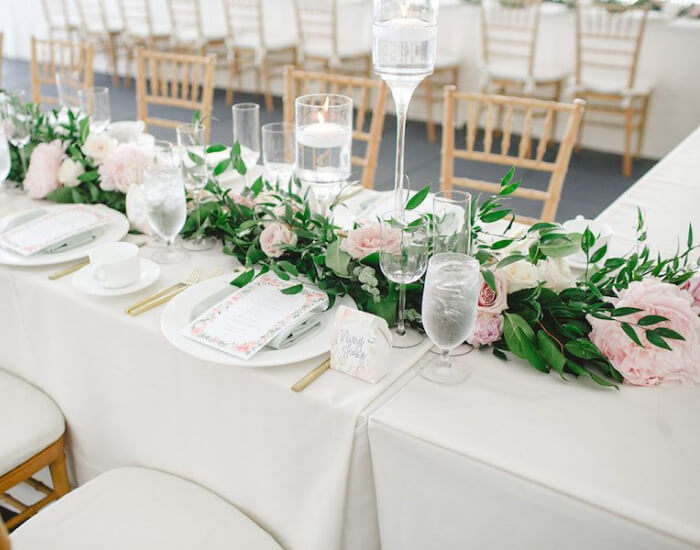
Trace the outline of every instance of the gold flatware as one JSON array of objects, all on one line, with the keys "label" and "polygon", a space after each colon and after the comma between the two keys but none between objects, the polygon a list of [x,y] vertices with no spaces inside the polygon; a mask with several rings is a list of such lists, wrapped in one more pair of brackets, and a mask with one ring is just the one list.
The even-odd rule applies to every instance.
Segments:
[{"label": "gold flatware", "polygon": [[292,391],[296,392],[300,392],[308,386],[318,378],[325,372],[330,369],[330,356],[318,366],[308,373],[297,382],[291,387]]},{"label": "gold flatware", "polygon": [[[89,258],[85,258],[79,262],[55,272],[49,275],[48,278],[51,280],[56,280],[79,270],[86,266],[90,264]],[[138,243],[137,242],[137,246],[140,247],[145,246],[146,242]]]},{"label": "gold flatware", "polygon": [[[194,283],[193,283],[175,289],[161,297],[142,306],[131,310],[128,313],[133,316],[139,315],[169,301]],[[223,269],[217,268],[210,272],[207,279],[215,278],[223,274]]]},{"label": "gold flatware", "polygon": [[142,307],[151,302],[165,296],[174,291],[181,288],[186,288],[199,281],[200,273],[198,269],[194,269],[185,280],[170,286],[128,307],[125,311],[130,314],[135,310]]}]

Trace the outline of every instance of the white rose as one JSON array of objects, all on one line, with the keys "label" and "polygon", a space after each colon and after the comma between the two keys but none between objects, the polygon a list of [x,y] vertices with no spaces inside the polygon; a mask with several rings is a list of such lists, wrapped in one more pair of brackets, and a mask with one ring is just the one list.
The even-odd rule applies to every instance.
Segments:
[{"label": "white rose", "polygon": [[58,180],[63,186],[73,187],[77,186],[82,182],[78,179],[85,171],[83,166],[81,163],[69,158],[66,158],[61,165],[58,172]]},{"label": "white rose", "polygon": [[94,160],[97,165],[101,164],[105,159],[116,151],[119,142],[107,134],[90,134],[87,138],[85,143],[82,148],[83,153]]},{"label": "white rose", "polygon": [[142,185],[131,185],[128,190],[126,196],[126,205],[127,217],[130,223],[131,228],[137,230],[146,235],[152,235],[153,231],[148,221],[147,215],[146,200],[144,191]]},{"label": "white rose", "polygon": [[575,286],[576,278],[571,271],[567,263],[560,257],[555,259],[549,259],[538,266],[539,275],[539,279],[544,282],[546,287],[558,293],[564,290]]},{"label": "white rose", "polygon": [[501,272],[505,275],[508,285],[508,292],[515,292],[524,289],[536,287],[539,281],[538,271],[537,267],[525,260],[519,260],[503,268]]}]

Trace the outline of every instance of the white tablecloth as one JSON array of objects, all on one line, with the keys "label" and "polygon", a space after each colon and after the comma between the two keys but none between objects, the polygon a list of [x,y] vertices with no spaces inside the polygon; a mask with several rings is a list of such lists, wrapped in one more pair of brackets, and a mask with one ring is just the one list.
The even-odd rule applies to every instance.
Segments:
[{"label": "white tablecloth", "polygon": [[[468,381],[456,386],[438,386],[416,376],[403,390],[371,416],[369,434],[377,494],[382,550],[491,548],[496,549],[628,549],[690,548],[700,546],[700,441],[697,424],[700,417],[700,387],[676,386],[653,388],[622,387],[620,391],[599,389],[583,380],[564,383],[555,375],[544,375],[514,359],[505,364],[487,352],[473,352],[456,360],[468,363],[473,371]],[[637,204],[648,214],[650,243],[657,248],[674,250],[677,230],[684,241],[690,219],[697,225],[700,200],[700,128],[600,216],[615,227],[615,239],[632,236]]]},{"label": "white tablecloth", "polygon": [[[367,415],[402,383],[397,381],[430,345],[397,352],[392,359],[393,372],[374,386],[334,371],[325,374],[299,395],[289,387],[318,363],[320,359],[283,367],[250,369],[224,366],[196,360],[171,346],[160,332],[161,307],[134,318],[123,313],[127,305],[183,278],[197,266],[205,277],[215,266],[231,271],[234,261],[219,251],[192,254],[186,263],[164,267],[158,284],[147,291],[124,297],[100,298],[83,295],[72,287],[70,276],[51,282],[47,277],[56,267],[30,269],[0,266],[0,365],[39,386],[54,398],[66,417],[72,462],[79,484],[111,468],[133,464],[169,471],[204,485],[242,509],[290,550],[369,549],[378,547],[375,503],[367,438]],[[23,197],[0,193],[0,215],[38,204]],[[0,414],[11,415],[11,411],[3,410],[0,395]]]},{"label": "white tablecloth", "polygon": [[[700,21],[684,20],[669,21],[652,12],[642,47],[638,73],[640,78],[655,85],[650,107],[643,156],[659,158],[666,154],[700,123],[700,103],[697,99],[697,91],[700,87]],[[441,0],[438,60],[460,63],[462,68],[460,88],[466,91],[477,91],[481,78],[481,44],[478,6],[466,4],[460,0]],[[574,66],[574,16],[572,11],[558,5],[544,4],[542,13],[536,65],[572,73]],[[5,56],[28,60],[30,53],[30,35],[44,36],[46,32],[44,19],[39,0],[26,0],[2,11],[3,29],[5,33]],[[339,47],[362,45],[371,48],[372,3],[368,0],[341,0],[339,11]],[[291,0],[264,0],[265,29],[279,38],[295,38],[297,33]],[[621,131],[598,127],[587,126],[581,136],[584,146],[599,150],[622,152],[623,140]],[[222,33],[226,30],[221,0],[201,0],[205,26],[210,34]],[[170,28],[166,0],[150,0],[156,27],[166,31]],[[417,100],[412,103],[410,114],[412,118],[425,118],[424,106]],[[107,2],[107,8],[113,21],[120,21],[116,2]],[[254,89],[255,80],[252,76],[242,82],[246,89]],[[436,120],[441,120],[443,110],[436,104],[434,115]],[[282,91],[281,81],[273,81],[273,87],[278,93]],[[220,85],[225,85],[227,78],[222,72],[218,81]],[[98,57],[97,66],[104,69],[105,63]]]}]

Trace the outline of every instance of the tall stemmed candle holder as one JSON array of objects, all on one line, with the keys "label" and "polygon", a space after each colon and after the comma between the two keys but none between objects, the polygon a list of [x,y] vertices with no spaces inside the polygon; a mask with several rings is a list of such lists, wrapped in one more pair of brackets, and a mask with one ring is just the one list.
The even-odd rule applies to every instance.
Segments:
[{"label": "tall stemmed candle holder", "polygon": [[330,206],[340,190],[343,183],[351,176],[351,165],[353,107],[352,98],[335,94],[312,94],[299,97],[295,100],[296,168],[297,177],[304,183],[311,186],[322,215],[327,215]]},{"label": "tall stemmed candle holder", "polygon": [[438,0],[374,0],[373,43],[373,62],[375,72],[386,82],[392,93],[396,107],[397,123],[397,141],[395,175],[395,209],[403,212],[405,200],[404,185],[404,161],[406,120],[409,103],[416,88],[424,78],[433,73],[435,64],[438,8]]}]

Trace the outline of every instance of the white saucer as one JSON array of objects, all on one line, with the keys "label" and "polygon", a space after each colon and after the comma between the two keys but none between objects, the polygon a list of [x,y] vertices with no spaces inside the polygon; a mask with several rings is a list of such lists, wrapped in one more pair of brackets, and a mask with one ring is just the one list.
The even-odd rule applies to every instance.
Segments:
[{"label": "white saucer", "polygon": [[160,274],[160,266],[156,263],[148,259],[141,258],[141,273],[139,279],[133,283],[127,286],[118,288],[106,288],[92,277],[93,266],[89,265],[76,272],[72,278],[72,283],[74,287],[80,291],[90,295],[103,296],[118,296],[133,293],[142,290],[155,282],[158,278]]}]

